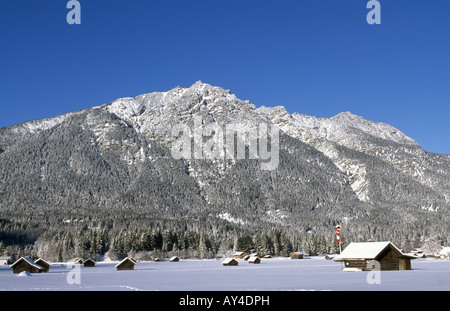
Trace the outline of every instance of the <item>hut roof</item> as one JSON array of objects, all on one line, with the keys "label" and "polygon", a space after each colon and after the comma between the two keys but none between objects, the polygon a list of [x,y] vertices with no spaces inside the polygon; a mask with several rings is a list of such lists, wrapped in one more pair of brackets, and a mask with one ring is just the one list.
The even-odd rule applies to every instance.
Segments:
[{"label": "hut roof", "polygon": [[378,255],[382,252],[387,248],[390,248],[402,258],[415,258],[417,257],[407,255],[402,253],[398,248],[389,241],[383,242],[353,242],[348,245],[341,254],[334,258],[335,261],[343,260],[362,259],[376,259]]},{"label": "hut roof", "polygon": [[128,257],[125,258],[115,266],[116,268],[121,266],[123,264],[128,261],[132,262],[133,264],[137,263],[135,261]]},{"label": "hut roof", "polygon": [[260,258],[256,256],[251,256],[248,260],[249,263],[254,262],[260,262]]},{"label": "hut roof", "polygon": [[237,262],[237,260],[233,258],[226,258],[223,262],[223,264],[228,264],[232,262]]},{"label": "hut roof", "polygon": [[18,264],[23,261],[25,261],[30,265],[35,267],[41,270],[45,269],[41,266],[33,262],[30,258],[26,257],[22,257],[20,258],[9,267],[13,268]]},{"label": "hut roof", "polygon": [[52,265],[43,259],[42,258],[38,258],[35,262],[35,264],[42,265],[42,264],[47,266],[49,267]]},{"label": "hut roof", "polygon": [[84,263],[91,262],[95,263],[95,261],[93,259],[89,258],[88,259],[84,261]]}]

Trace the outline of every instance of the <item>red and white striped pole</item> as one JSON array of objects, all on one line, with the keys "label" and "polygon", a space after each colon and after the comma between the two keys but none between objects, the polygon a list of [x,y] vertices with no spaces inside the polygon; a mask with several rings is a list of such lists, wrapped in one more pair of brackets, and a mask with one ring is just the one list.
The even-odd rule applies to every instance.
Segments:
[{"label": "red and white striped pole", "polygon": [[340,254],[341,252],[340,236],[340,234],[341,226],[339,225],[338,224],[335,228],[337,237],[337,243],[339,246]]}]

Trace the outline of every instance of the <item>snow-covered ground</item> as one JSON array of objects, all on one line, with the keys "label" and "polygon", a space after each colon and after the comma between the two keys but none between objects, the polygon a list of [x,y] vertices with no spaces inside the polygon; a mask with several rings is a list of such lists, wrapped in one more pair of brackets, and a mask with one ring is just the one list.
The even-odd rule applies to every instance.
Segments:
[{"label": "snow-covered ground", "polygon": [[282,258],[262,259],[260,264],[251,264],[239,259],[239,266],[222,266],[222,260],[180,260],[180,262],[138,262],[132,271],[116,271],[115,266],[116,262],[98,262],[95,267],[80,267],[79,284],[68,284],[77,281],[73,267],[69,267],[64,263],[53,263],[48,273],[25,275],[14,274],[9,266],[0,266],[0,291],[60,291],[131,291],[136,290],[159,291],[278,291],[307,290],[398,291],[446,291],[450,290],[450,261],[442,260],[416,259],[412,261],[412,271],[380,271],[380,284],[369,284],[367,280],[369,272],[341,272],[341,263],[326,260],[322,257],[313,257],[297,260]]}]

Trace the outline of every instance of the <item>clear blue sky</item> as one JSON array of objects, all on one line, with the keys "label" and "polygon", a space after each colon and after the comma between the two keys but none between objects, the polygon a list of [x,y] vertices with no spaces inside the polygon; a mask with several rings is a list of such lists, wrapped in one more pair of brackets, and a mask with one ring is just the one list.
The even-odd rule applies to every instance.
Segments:
[{"label": "clear blue sky", "polygon": [[241,99],[247,99],[257,106],[284,105],[289,111],[321,117],[330,117],[342,111],[350,111],[371,120],[391,124],[419,142],[422,147],[431,152],[450,154],[450,1],[381,0],[381,25],[369,25],[366,21],[368,0],[281,0],[277,1],[223,0],[81,0],[81,25],[70,25],[66,23],[67,0],[0,0],[0,127],[35,119],[55,116],[67,112],[104,104],[121,97],[132,96],[155,91],[166,91],[177,86],[188,87],[198,80],[229,89]]}]

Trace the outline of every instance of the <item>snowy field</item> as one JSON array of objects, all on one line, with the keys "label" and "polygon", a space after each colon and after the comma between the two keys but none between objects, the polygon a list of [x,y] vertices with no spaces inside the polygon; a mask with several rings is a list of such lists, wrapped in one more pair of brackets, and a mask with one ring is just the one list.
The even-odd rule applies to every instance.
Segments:
[{"label": "snowy field", "polygon": [[44,273],[21,276],[14,274],[9,266],[0,266],[0,291],[159,291],[290,291],[294,290],[371,291],[450,291],[450,261],[440,260],[417,259],[412,261],[412,271],[380,271],[380,284],[368,284],[367,279],[369,272],[341,272],[341,264],[317,256],[298,260],[283,258],[262,259],[260,264],[251,264],[239,259],[239,266],[222,266],[222,260],[180,260],[180,262],[138,262],[133,271],[116,271],[115,266],[116,262],[98,262],[95,267],[80,267],[79,284],[68,284],[68,277],[73,276],[73,266],[69,269],[65,263],[53,263],[48,273]]}]

